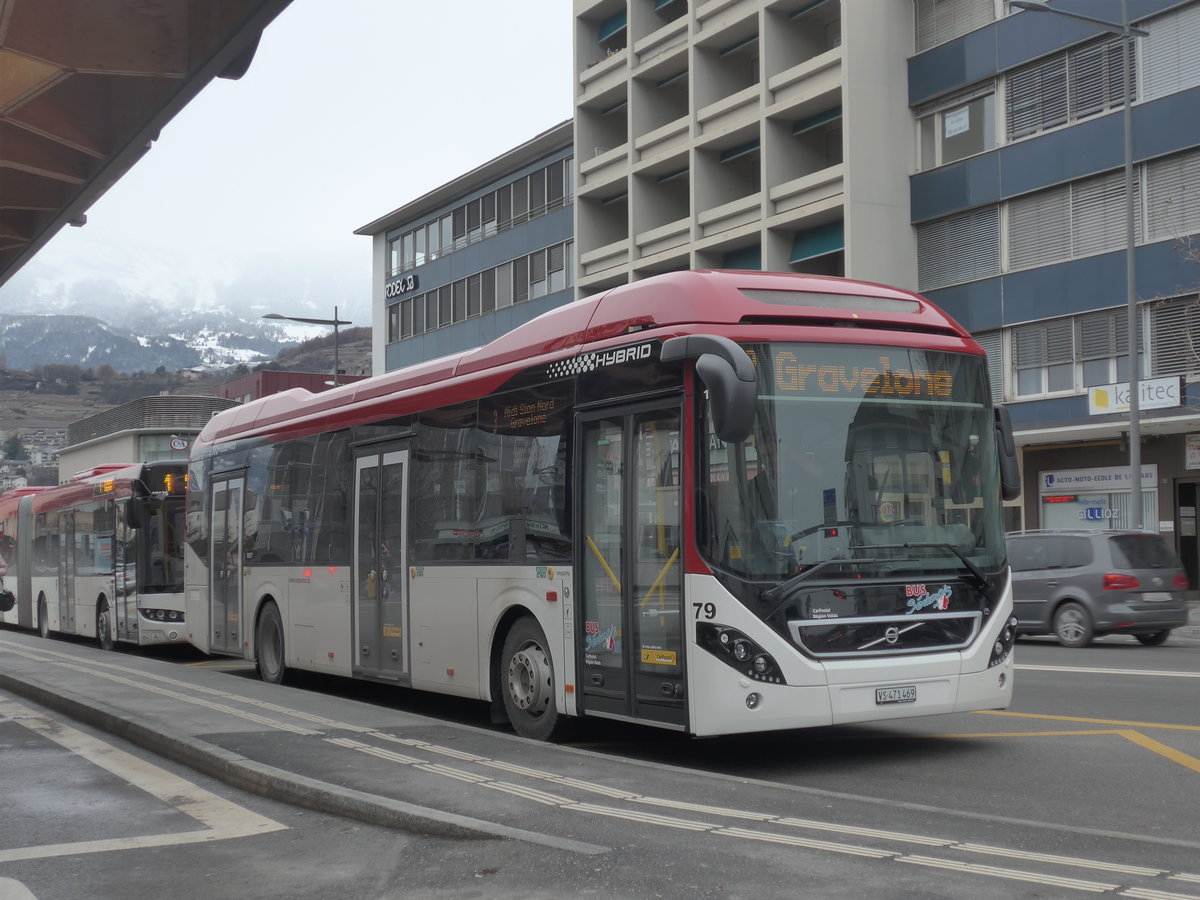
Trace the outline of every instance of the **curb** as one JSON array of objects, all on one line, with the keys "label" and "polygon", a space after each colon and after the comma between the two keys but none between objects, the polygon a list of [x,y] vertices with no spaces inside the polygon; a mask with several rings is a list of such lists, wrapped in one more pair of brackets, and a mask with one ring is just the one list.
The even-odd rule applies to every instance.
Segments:
[{"label": "curb", "polygon": [[4,689],[122,739],[243,791],[295,806],[425,836],[472,840],[513,839],[591,855],[609,852],[611,848],[565,838],[556,837],[434,809],[320,781],[259,762],[166,727],[152,724],[136,715],[114,709],[99,701],[86,700],[45,684],[0,672],[0,688]]}]

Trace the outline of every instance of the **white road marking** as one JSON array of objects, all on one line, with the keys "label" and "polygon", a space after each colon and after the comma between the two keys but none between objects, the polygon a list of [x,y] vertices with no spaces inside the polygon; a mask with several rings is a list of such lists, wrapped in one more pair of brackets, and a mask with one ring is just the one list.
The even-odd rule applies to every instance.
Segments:
[{"label": "white road marking", "polygon": [[1153,868],[1120,864],[1096,860],[1088,860],[1051,854],[1046,854],[973,844],[957,844],[957,849],[967,852],[1050,863],[1119,873],[1144,877],[1155,877],[1167,874],[1165,870]]},{"label": "white road marking", "polygon": [[743,839],[782,844],[809,849],[880,859],[890,859],[899,857],[895,851],[817,840],[791,835],[757,831],[733,827],[714,830],[715,834],[737,837]]},{"label": "white road marking", "polygon": [[1018,670],[1048,672],[1061,672],[1077,674],[1106,675],[1129,675],[1174,678],[1200,678],[1200,672],[1153,670],[1123,669],[1098,667],[1080,667],[1022,664],[1018,664],[1014,667]]},{"label": "white road marking", "polygon": [[971,874],[975,874],[1067,888],[1095,893],[1105,893],[1121,890],[1121,885],[1095,882],[1012,869],[1003,868],[929,857],[907,856],[898,858],[896,861]]},{"label": "white road marking", "polygon": [[1138,900],[1200,900],[1196,895],[1188,894],[1182,894],[1146,888],[1133,888],[1121,891],[1120,896],[1135,898]]},{"label": "white road marking", "polygon": [[63,723],[52,720],[16,702],[0,697],[0,714],[104,769],[206,826],[204,830],[175,833],[132,836],[112,839],[55,844],[0,850],[0,863],[78,854],[201,843],[262,834],[283,830],[286,826],[230,802],[182,778]]}]

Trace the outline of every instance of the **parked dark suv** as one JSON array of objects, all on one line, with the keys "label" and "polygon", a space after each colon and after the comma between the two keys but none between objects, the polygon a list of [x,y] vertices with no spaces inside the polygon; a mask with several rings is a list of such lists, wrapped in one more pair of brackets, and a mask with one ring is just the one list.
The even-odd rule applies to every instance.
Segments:
[{"label": "parked dark suv", "polygon": [[1140,531],[1030,531],[1008,534],[1007,540],[1019,634],[1053,634],[1064,647],[1084,647],[1096,636],[1107,634],[1131,634],[1147,646],[1165,643],[1172,628],[1184,625],[1189,617],[1186,599],[1187,579],[1177,555],[1159,535]]}]

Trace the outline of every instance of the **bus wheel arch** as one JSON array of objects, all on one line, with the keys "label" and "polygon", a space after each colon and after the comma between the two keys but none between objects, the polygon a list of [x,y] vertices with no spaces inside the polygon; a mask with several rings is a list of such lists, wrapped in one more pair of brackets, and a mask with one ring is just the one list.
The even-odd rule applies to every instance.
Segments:
[{"label": "bus wheel arch", "polygon": [[504,635],[501,650],[493,667],[493,685],[498,688],[506,717],[519,735],[536,740],[548,740],[561,730],[566,717],[558,712],[553,659],[544,632],[534,616],[520,610],[511,620],[506,616],[507,627],[496,632]]},{"label": "bus wheel arch", "polygon": [[115,649],[116,644],[113,632],[113,625],[111,609],[106,596],[102,594],[96,600],[96,641],[101,650],[110,651]]},{"label": "bus wheel arch", "polygon": [[272,596],[266,596],[261,603],[255,621],[254,637],[255,665],[261,679],[265,682],[275,684],[282,683],[286,674],[284,633],[282,619],[277,605]]}]

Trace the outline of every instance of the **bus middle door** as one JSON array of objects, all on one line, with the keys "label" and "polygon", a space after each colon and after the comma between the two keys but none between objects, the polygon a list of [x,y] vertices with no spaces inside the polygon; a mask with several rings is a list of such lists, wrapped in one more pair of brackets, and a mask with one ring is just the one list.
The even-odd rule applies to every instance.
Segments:
[{"label": "bus middle door", "polygon": [[685,684],[682,603],[680,427],[680,410],[677,404],[645,404],[583,415],[578,418],[580,537],[578,573],[583,627],[579,632],[583,705],[587,714],[650,721],[669,726],[687,727]]},{"label": "bus middle door", "polygon": [[59,536],[60,543],[59,564],[59,627],[62,632],[70,634],[77,634],[75,621],[76,603],[76,576],[75,529],[74,512],[62,512]]},{"label": "bus middle door", "polygon": [[130,498],[124,498],[117,501],[116,507],[114,552],[113,601],[117,639],[138,642],[137,589],[136,531],[130,523],[129,505],[138,501]]},{"label": "bus middle door", "polygon": [[240,476],[213,481],[209,569],[211,582],[210,603],[210,626],[209,645],[212,652],[239,655],[244,654],[242,618],[243,592],[242,566],[243,554],[243,503],[245,478]]},{"label": "bus middle door", "polygon": [[369,677],[401,680],[409,675],[406,534],[408,449],[389,448],[359,456],[356,461],[355,508],[357,512],[357,527],[354,532],[353,623],[355,672]]}]

